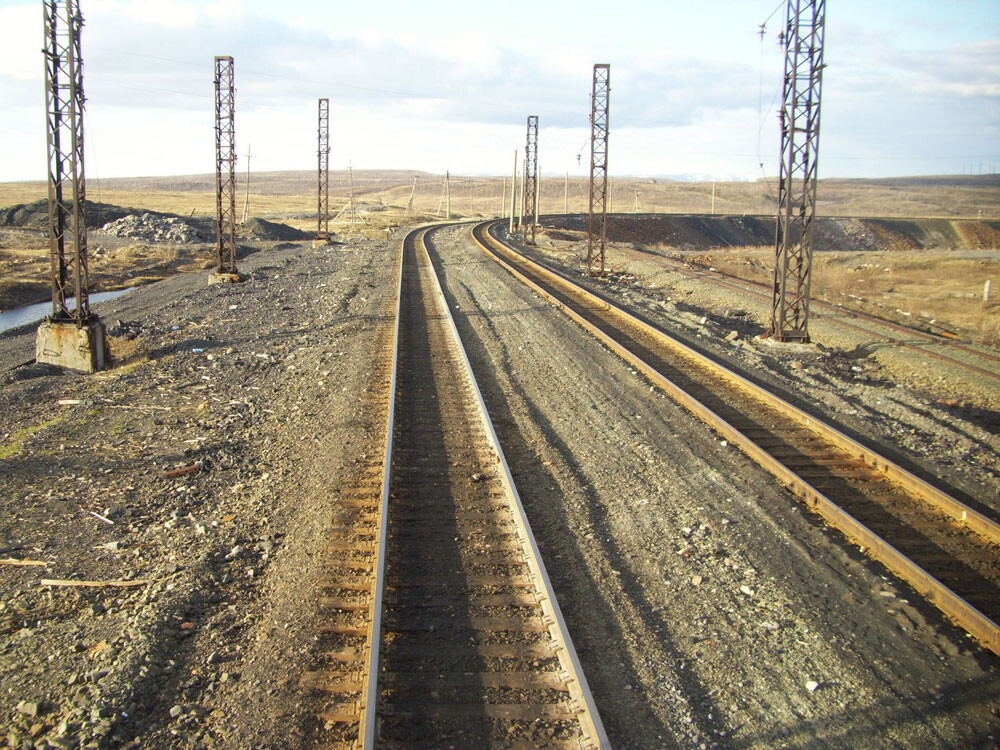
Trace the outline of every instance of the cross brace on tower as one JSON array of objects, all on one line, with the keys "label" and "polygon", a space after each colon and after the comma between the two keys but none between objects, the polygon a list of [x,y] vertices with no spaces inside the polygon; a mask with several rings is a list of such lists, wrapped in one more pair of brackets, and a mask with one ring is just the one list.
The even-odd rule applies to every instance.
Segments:
[{"label": "cross brace on tower", "polygon": [[329,209],[329,156],[330,152],[329,137],[329,98],[319,98],[318,103],[318,224],[316,240],[320,243],[324,243],[330,240],[329,227],[330,216]]},{"label": "cross brace on tower", "polygon": [[809,342],[808,325],[813,240],[816,205],[821,96],[825,29],[825,0],[786,0],[785,59],[782,108],[780,112],[781,148],[771,331],[770,336],[778,341]]},{"label": "cross brace on tower", "polygon": [[[88,290],[87,240],[85,209],[85,192],[83,111],[84,103],[80,34],[83,23],[77,1],[67,0],[62,6],[55,0],[49,0],[43,4],[45,24],[45,74],[48,157],[49,227],[53,320],[74,322],[83,326],[91,315]],[[75,299],[74,309],[70,311],[70,299]]]},{"label": "cross brace on tower", "polygon": [[[526,143],[524,173],[525,178],[524,187],[524,221],[522,225],[522,235],[527,244],[535,245],[537,217],[538,163],[538,115],[529,115],[527,119]],[[528,233],[530,229],[530,238]]]},{"label": "cross brace on tower", "polygon": [[217,222],[216,263],[215,280],[238,280],[239,276],[236,264],[236,243],[235,238],[236,216],[236,181],[235,172],[236,160],[234,115],[235,111],[234,62],[232,56],[215,56],[215,106]]},{"label": "cross brace on tower", "polygon": [[47,152],[48,156],[48,223],[50,246],[50,280],[52,296],[52,315],[38,328],[36,340],[36,360],[79,372],[92,372],[103,369],[106,360],[104,326],[90,308],[85,203],[86,199],[84,159],[84,103],[81,33],[84,22],[77,0],[44,0],[43,5]]},{"label": "cross brace on tower", "polygon": [[605,271],[606,222],[607,217],[608,175],[609,100],[610,88],[610,64],[595,64],[593,70],[591,121],[591,157],[587,263],[589,276],[603,275]]}]

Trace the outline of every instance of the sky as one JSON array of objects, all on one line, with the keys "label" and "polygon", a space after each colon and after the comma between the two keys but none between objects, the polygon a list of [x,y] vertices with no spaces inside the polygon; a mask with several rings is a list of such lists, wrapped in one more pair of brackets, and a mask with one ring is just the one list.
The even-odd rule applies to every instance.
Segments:
[{"label": "sky", "polygon": [[[252,170],[315,169],[317,97],[331,98],[331,168],[449,170],[455,174],[508,174],[515,149],[524,149],[526,115],[539,115],[539,164],[543,174],[585,175],[589,168],[589,113],[593,63],[611,64],[609,171],[612,175],[669,176],[692,179],[755,179],[778,171],[778,119],[783,58],[777,39],[784,16],[784,0],[602,0],[509,0],[503,3],[385,0],[376,3],[293,0],[79,0],[86,21],[82,39],[86,96],[86,169],[88,178],[205,173],[214,171],[214,55],[232,55],[235,60],[237,149],[242,170],[249,150]],[[820,177],[863,177],[1000,172],[1000,0],[833,0],[828,3],[819,166]],[[0,181],[45,179],[46,162],[41,1],[0,0]]]}]

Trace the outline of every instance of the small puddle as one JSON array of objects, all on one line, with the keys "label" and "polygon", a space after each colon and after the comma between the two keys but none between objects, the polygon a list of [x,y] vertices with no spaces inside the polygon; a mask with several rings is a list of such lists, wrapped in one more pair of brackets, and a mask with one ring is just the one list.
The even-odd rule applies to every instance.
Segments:
[{"label": "small puddle", "polygon": [[[41,320],[52,312],[52,300],[45,302],[5,311],[0,311],[0,332],[8,330]],[[116,298],[131,292],[135,287],[107,292],[96,293],[89,295],[91,305]],[[70,298],[69,309],[74,310],[72,299]]]}]

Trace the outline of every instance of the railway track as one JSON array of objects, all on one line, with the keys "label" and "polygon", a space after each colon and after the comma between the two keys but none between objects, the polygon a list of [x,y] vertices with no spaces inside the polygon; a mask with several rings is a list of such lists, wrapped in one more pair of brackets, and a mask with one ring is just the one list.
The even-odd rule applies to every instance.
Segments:
[{"label": "railway track", "polygon": [[334,747],[505,747],[601,748],[610,747],[472,371],[423,243],[428,229],[410,232],[403,243],[394,342],[389,349],[391,381],[372,395],[388,423],[384,458],[361,464],[356,485],[340,498],[358,510],[356,524],[329,546],[334,560],[324,607],[331,668],[306,674],[305,686],[331,695],[321,719],[334,731]]},{"label": "railway track", "polygon": [[978,512],[820,420],[690,348],[678,340],[596,296],[556,272],[530,260],[500,241],[490,230],[503,222],[486,222],[472,227],[473,239],[498,263],[561,309],[668,394],[781,480],[825,520],[908,583],[990,650],[1000,655],[1000,524]]},{"label": "railway track", "polygon": [[[820,300],[812,300],[810,314],[816,318],[848,330],[858,331],[889,344],[915,350],[926,356],[995,381],[1000,381],[1000,356],[972,347],[961,341],[925,331]],[[772,296],[771,288],[763,283],[704,268],[686,268],[683,264],[649,252],[626,250],[625,255],[641,256],[643,260],[650,261],[687,277],[703,280],[744,293],[749,293],[770,301]],[[927,346],[939,346],[978,359],[984,366],[928,349]],[[879,332],[874,327],[921,340],[916,342]],[[854,323],[843,318],[849,318],[859,322]]]}]

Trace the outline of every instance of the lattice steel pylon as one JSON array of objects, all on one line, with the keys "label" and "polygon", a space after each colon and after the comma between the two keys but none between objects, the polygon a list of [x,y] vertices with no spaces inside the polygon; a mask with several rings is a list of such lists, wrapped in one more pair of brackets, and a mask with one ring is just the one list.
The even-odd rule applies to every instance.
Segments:
[{"label": "lattice steel pylon", "polygon": [[604,275],[605,271],[606,224],[607,214],[608,160],[610,74],[610,64],[595,64],[593,70],[592,103],[590,119],[591,123],[591,146],[590,191],[587,258],[588,274],[592,276]]},{"label": "lattice steel pylon", "polygon": [[[87,236],[85,210],[84,129],[84,102],[81,44],[80,40],[83,21],[77,0],[47,0],[43,4],[45,42],[44,46],[48,167],[48,209],[53,313],[51,319],[83,326],[96,317],[90,311],[88,288]],[[69,310],[69,300],[75,298],[75,309]]]},{"label": "lattice steel pylon", "polygon": [[771,331],[770,336],[778,341],[809,342],[808,326],[814,223],[816,205],[821,96],[825,29],[825,0],[786,0],[785,59],[782,108],[780,112],[781,150]]},{"label": "lattice steel pylon", "polygon": [[329,98],[319,98],[318,103],[318,226],[316,240],[324,242],[330,239],[329,231],[330,214],[329,209],[329,156],[330,152],[329,137]]},{"label": "lattice steel pylon", "polygon": [[534,245],[535,241],[537,217],[538,161],[538,115],[529,115],[527,119],[526,143],[524,171],[524,218],[521,228],[523,238],[529,244]]},{"label": "lattice steel pylon", "polygon": [[232,56],[215,56],[215,108],[217,214],[216,273],[237,276],[235,231],[236,219],[236,181],[235,174],[236,160],[234,115],[235,111],[234,62]]}]

